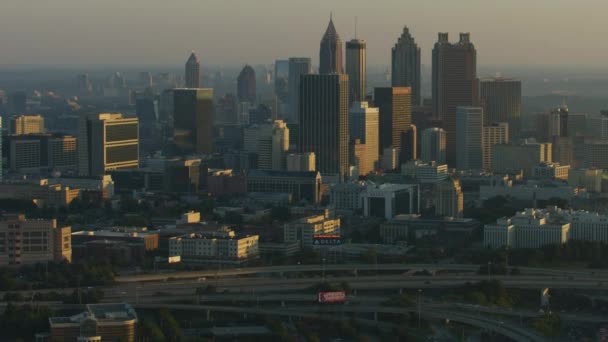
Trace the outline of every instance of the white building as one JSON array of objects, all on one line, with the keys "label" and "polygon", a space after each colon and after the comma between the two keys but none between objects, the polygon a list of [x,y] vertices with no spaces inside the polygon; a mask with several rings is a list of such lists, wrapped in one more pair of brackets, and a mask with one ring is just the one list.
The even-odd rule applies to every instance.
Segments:
[{"label": "white building", "polygon": [[499,220],[494,224],[484,226],[484,245],[494,248],[506,247],[515,248],[539,248],[546,245],[559,244],[563,244],[567,242],[570,236],[570,223],[564,222],[558,219],[553,219],[549,217],[545,211],[533,209],[527,209],[522,212],[517,212],[515,216],[509,219],[504,218]]},{"label": "white building", "polygon": [[388,220],[400,214],[412,214],[419,213],[420,205],[420,192],[418,184],[384,184],[378,185],[368,182],[366,189],[362,192],[361,196],[363,204],[364,216],[372,216],[384,218]]},{"label": "white building", "polygon": [[401,171],[403,175],[415,178],[421,183],[428,184],[434,184],[439,183],[448,178],[449,174],[448,165],[446,164],[439,164],[433,161],[428,163],[420,161],[408,161],[407,163],[402,165]]},{"label": "white building", "polygon": [[365,188],[365,183],[359,182],[353,183],[339,183],[335,184],[331,187],[330,194],[330,202],[336,209],[341,210],[357,210],[362,208],[362,203],[360,197]]},{"label": "white building", "polygon": [[553,198],[557,198],[569,201],[574,197],[578,195],[581,191],[565,184],[557,182],[537,182],[531,181],[521,184],[514,184],[512,180],[504,180],[500,181],[494,181],[489,185],[480,185],[479,198],[483,200],[492,198],[498,196],[507,197],[511,197],[517,200],[527,201],[540,200],[549,200]]},{"label": "white building", "polygon": [[313,237],[320,235],[340,235],[340,230],[341,222],[340,218],[331,218],[328,210],[324,215],[316,215],[302,218],[285,224],[284,227],[284,243],[294,243],[299,241],[302,247],[313,247]]},{"label": "white building", "polygon": [[209,262],[213,263],[222,262],[242,262],[259,257],[259,235],[247,236],[237,236],[231,229],[222,231],[202,233],[196,233],[175,237],[169,239],[169,257],[180,256],[182,261],[187,262]]},{"label": "white building", "polygon": [[391,147],[383,149],[383,154],[381,160],[381,165],[382,169],[387,170],[393,170],[397,169],[398,165],[399,155],[399,150],[396,148]]},{"label": "white building", "polygon": [[456,118],[456,162],[458,170],[479,170],[483,168],[483,108],[479,107],[457,107]]}]

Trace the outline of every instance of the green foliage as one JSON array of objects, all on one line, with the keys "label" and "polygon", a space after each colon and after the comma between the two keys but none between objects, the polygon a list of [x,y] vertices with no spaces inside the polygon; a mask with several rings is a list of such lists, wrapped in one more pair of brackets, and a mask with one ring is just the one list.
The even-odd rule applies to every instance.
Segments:
[{"label": "green foliage", "polygon": [[18,306],[8,302],[5,312],[0,317],[0,335],[7,340],[16,340],[18,339],[33,340],[34,334],[42,332],[48,331],[48,319],[51,315],[49,307],[22,305],[24,306]]},{"label": "green foliage", "polygon": [[75,289],[70,296],[65,297],[63,300],[64,304],[93,304],[98,303],[102,300],[104,296],[104,292],[100,289],[81,290]]},{"label": "green foliage", "polygon": [[558,314],[547,314],[543,316],[536,319],[532,320],[530,324],[532,328],[536,330],[545,336],[550,337],[556,337],[560,335],[561,325],[561,320]]},{"label": "green foliage", "polygon": [[492,280],[488,281],[482,281],[474,284],[468,283],[455,291],[461,294],[465,300],[469,301],[472,303],[481,305],[486,304],[493,304],[505,307],[511,307],[514,301],[502,283],[497,280]]},{"label": "green foliage", "polygon": [[155,322],[148,320],[143,320],[138,326],[138,339],[143,341],[158,342],[163,342],[167,340],[163,332]]},{"label": "green foliage", "polygon": [[275,207],[271,208],[271,213],[270,213],[272,220],[276,220],[280,222],[285,222],[290,220],[292,216],[291,211],[289,207],[285,207],[281,206],[279,207]]},{"label": "green foliage", "polygon": [[169,337],[168,341],[179,341],[183,338],[183,334],[177,321],[173,315],[169,310],[165,309],[161,309],[158,313],[158,319],[160,323],[160,328],[165,336]]}]

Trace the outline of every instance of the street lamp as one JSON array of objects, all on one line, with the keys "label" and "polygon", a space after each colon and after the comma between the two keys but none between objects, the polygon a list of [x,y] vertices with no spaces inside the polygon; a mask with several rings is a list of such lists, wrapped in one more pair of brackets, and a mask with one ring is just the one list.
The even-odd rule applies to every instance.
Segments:
[{"label": "street lamp", "polygon": [[420,329],[421,325],[421,297],[422,289],[418,289],[418,329]]}]

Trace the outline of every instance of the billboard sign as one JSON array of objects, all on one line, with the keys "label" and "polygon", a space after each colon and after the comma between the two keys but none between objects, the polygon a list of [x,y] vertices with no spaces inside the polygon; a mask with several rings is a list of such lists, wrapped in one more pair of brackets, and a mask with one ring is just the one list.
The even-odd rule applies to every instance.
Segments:
[{"label": "billboard sign", "polygon": [[313,236],[313,246],[332,246],[341,245],[342,243],[342,237],[339,235],[317,235]]},{"label": "billboard sign", "polygon": [[329,292],[319,292],[318,295],[318,302],[322,304],[331,303],[344,303],[346,299],[346,295],[344,291],[333,291]]}]

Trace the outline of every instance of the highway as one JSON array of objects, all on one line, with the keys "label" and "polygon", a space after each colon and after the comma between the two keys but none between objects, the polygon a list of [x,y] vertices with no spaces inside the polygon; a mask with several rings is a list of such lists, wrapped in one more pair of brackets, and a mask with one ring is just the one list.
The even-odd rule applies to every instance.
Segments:
[{"label": "highway", "polygon": [[[458,271],[465,272],[477,272],[479,269],[479,265],[462,264],[324,264],[313,264],[311,265],[297,265],[275,266],[243,268],[224,269],[200,271],[178,272],[173,272],[120,276],[116,277],[116,281],[120,283],[158,281],[166,281],[172,279],[192,279],[204,277],[219,277],[253,275],[283,274],[294,273],[308,273],[312,272],[319,273],[325,272],[327,273],[340,271],[345,272],[374,271],[384,272],[389,271],[404,271],[441,270],[454,272]],[[575,270],[567,270],[540,268],[521,267],[517,267],[523,274],[530,275],[584,277],[593,277],[608,278],[608,271],[588,270],[579,271]]]}]

